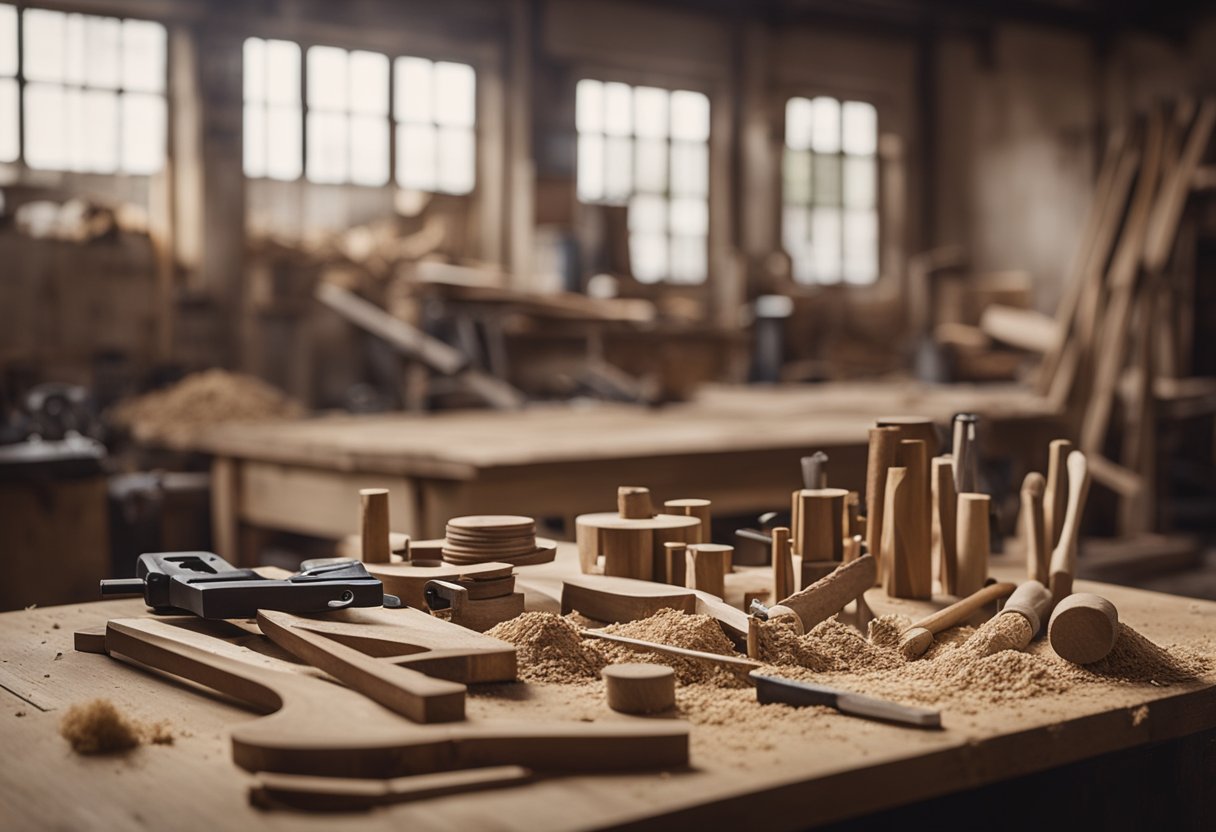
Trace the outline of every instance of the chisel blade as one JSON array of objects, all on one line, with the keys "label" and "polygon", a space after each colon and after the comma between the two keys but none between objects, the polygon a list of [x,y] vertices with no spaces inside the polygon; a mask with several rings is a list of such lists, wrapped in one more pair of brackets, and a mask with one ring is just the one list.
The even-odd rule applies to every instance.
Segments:
[{"label": "chisel blade", "polygon": [[749,674],[757,688],[757,701],[762,704],[777,703],[791,705],[796,707],[822,705],[834,708],[845,714],[923,728],[941,728],[941,715],[939,711],[903,705],[858,694],[780,677],[766,675],[754,671]]}]

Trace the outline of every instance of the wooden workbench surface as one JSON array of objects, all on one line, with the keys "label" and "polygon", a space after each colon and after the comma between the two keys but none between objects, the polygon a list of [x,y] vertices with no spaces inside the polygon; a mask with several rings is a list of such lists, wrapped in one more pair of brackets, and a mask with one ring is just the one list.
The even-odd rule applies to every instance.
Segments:
[{"label": "wooden workbench surface", "polygon": [[[1112,685],[1097,696],[1093,687],[967,715],[945,710],[943,731],[925,732],[819,712],[791,711],[762,728],[698,725],[692,727],[691,770],[666,773],[547,779],[524,787],[436,799],[349,816],[310,816],[289,812],[262,812],[249,806],[245,795],[252,778],[231,763],[227,727],[256,717],[217,698],[102,656],[72,652],[72,630],[143,611],[139,601],[125,600],[0,614],[0,745],[6,752],[0,771],[0,812],[5,828],[124,829],[195,828],[213,830],[274,828],[359,829],[563,829],[625,824],[662,828],[755,828],[756,812],[762,812],[765,829],[798,828],[1035,772],[1096,755],[1208,730],[1216,726],[1216,676],[1178,686]],[[102,695],[138,719],[169,721],[179,736],[172,746],[143,746],[126,756],[77,757],[57,735],[57,724],[66,706]],[[1119,607],[1121,619],[1159,644],[1211,642],[1216,604],[1079,581],[1078,590],[1101,591]],[[625,719],[568,688],[519,684],[509,697],[472,696],[468,706],[472,716],[514,715],[525,719],[553,718]],[[538,586],[558,579],[573,557],[566,545],[560,562],[535,569]]]},{"label": "wooden workbench surface", "polygon": [[882,383],[769,388],[712,386],[693,402],[654,409],[621,405],[541,406],[518,412],[465,411],[426,415],[333,416],[290,423],[232,424],[215,428],[193,442],[189,448],[229,457],[335,469],[469,480],[488,469],[557,463],[750,453],[772,449],[864,446],[875,417],[900,414],[929,416],[944,423],[956,412],[972,411],[998,418],[1040,418],[1050,413],[1043,401],[1020,389]]}]

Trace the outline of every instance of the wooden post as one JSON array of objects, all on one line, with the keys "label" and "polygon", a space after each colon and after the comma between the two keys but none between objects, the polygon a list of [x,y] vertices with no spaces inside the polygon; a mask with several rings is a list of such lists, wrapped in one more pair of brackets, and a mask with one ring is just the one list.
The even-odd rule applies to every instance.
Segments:
[{"label": "wooden post", "polygon": [[897,427],[870,428],[867,468],[866,503],[867,507],[867,545],[878,561],[880,582],[883,575],[884,559],[880,557],[885,503],[886,482],[889,468],[895,463],[895,453],[901,433]]},{"label": "wooden post", "polygon": [[845,489],[805,489],[800,492],[801,539],[799,549],[802,559],[801,586],[808,586],[828,571],[838,562],[843,560],[843,528],[844,502],[848,493]]},{"label": "wooden post", "polygon": [[783,527],[772,528],[772,555],[773,585],[772,602],[778,603],[793,594],[795,590],[795,585],[790,537],[790,529]]},{"label": "wooden post", "polygon": [[954,478],[952,458],[947,456],[933,458],[931,475],[932,529],[932,556],[935,563],[941,588],[944,594],[957,594],[955,586],[957,571],[957,494],[954,488]]},{"label": "wooden post", "polygon": [[730,569],[733,547],[720,544],[695,544],[688,547],[686,557],[686,586],[712,594],[720,598],[725,596],[725,575]]},{"label": "wooden post", "polygon": [[958,495],[957,524],[958,567],[955,584],[955,595],[966,596],[980,590],[988,576],[990,498],[987,494],[963,493]]},{"label": "wooden post", "polygon": [[362,560],[367,563],[389,563],[391,559],[389,505],[389,493],[387,489],[373,488],[360,489],[361,507],[361,544]]},{"label": "wooden post", "polygon": [[1058,544],[1063,524],[1066,507],[1068,490],[1068,482],[1066,461],[1073,448],[1073,443],[1066,439],[1051,440],[1049,445],[1047,474],[1043,499],[1044,524],[1046,547],[1050,552]]},{"label": "wooden post", "polygon": [[935,424],[931,418],[918,416],[889,416],[876,419],[876,427],[893,427],[899,429],[901,439],[920,440],[925,443],[927,453],[930,457],[936,454],[940,445],[940,441]]},{"label": "wooden post", "polygon": [[664,543],[665,567],[664,575],[666,583],[677,586],[685,586],[686,572],[686,561],[687,543],[678,541]]},{"label": "wooden post", "polygon": [[906,477],[907,483],[911,488],[909,513],[906,521],[908,525],[908,572],[910,597],[928,599],[932,594],[931,525],[931,492],[929,478],[929,459],[926,443],[919,439],[902,439],[897,449],[896,465],[907,469]]}]

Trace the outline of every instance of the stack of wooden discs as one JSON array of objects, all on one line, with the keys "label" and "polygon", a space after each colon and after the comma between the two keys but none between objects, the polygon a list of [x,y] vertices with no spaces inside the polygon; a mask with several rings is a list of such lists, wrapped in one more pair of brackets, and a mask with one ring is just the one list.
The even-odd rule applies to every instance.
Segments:
[{"label": "stack of wooden discs", "polygon": [[535,521],[531,517],[508,515],[485,515],[452,518],[447,524],[442,551],[445,561],[457,564],[496,562],[524,565],[552,561],[555,555],[556,544],[536,537]]}]

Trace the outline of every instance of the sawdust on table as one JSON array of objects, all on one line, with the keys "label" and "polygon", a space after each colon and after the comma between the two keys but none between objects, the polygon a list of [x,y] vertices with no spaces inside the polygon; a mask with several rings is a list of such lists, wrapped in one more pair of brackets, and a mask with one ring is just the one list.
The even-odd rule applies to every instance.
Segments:
[{"label": "sawdust on table", "polygon": [[109,700],[100,698],[88,702],[71,706],[60,721],[60,733],[77,753],[84,755],[113,753],[128,751],[144,743],[163,745],[174,743],[175,736],[168,722],[142,723],[125,715]]}]

